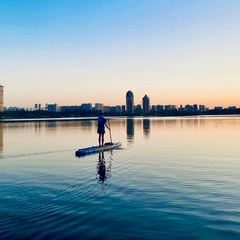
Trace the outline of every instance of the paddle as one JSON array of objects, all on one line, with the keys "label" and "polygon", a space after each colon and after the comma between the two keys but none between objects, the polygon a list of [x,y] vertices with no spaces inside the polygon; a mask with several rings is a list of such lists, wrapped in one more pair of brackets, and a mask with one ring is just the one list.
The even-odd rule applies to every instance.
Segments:
[{"label": "paddle", "polygon": [[109,143],[105,143],[105,145],[112,145],[113,144],[112,140],[111,131],[110,122],[111,121],[107,120],[108,122],[108,126],[110,137],[110,142]]},{"label": "paddle", "polygon": [[109,127],[110,141],[112,143],[111,128],[110,125],[110,121],[108,120]]}]

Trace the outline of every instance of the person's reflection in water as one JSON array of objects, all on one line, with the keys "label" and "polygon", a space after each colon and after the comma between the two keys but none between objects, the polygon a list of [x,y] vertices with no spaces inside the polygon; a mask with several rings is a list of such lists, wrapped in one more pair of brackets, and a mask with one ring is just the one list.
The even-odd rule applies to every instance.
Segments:
[{"label": "person's reflection in water", "polygon": [[106,181],[107,176],[106,175],[106,165],[104,157],[104,152],[100,152],[99,155],[99,159],[97,168],[98,170],[97,172],[99,176],[99,184],[100,182],[103,186],[105,179]]},{"label": "person's reflection in water", "polygon": [[104,187],[107,185],[106,180],[111,177],[111,173],[112,159],[112,155],[111,153],[110,159],[108,163],[108,166],[106,166],[106,162],[104,156],[104,152],[102,152],[100,153],[99,154],[97,168],[97,175],[98,183],[102,185],[102,190],[104,190]]}]

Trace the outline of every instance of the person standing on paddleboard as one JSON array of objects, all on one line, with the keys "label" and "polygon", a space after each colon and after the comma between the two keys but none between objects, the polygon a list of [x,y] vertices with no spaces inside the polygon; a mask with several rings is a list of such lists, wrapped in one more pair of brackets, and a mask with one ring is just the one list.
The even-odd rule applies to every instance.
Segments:
[{"label": "person standing on paddleboard", "polygon": [[97,132],[99,135],[98,139],[99,143],[99,146],[103,146],[104,144],[104,140],[105,128],[105,124],[108,129],[110,128],[106,125],[106,121],[107,122],[106,118],[103,117],[104,114],[102,112],[98,118],[98,127]]}]

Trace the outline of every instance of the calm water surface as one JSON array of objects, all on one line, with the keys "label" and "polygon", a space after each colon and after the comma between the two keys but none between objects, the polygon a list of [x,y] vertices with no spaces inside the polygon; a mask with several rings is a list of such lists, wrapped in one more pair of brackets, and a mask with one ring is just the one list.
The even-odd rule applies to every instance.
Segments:
[{"label": "calm water surface", "polygon": [[[99,154],[89,155],[81,158],[75,157],[75,151],[80,148],[97,145],[96,120],[16,122],[8,122],[0,123],[0,239],[190,239],[240,239],[240,153],[239,149],[240,129],[240,117],[234,116],[220,117],[164,118],[111,118],[112,135],[113,141],[122,141],[121,148]],[[106,141],[110,140],[109,132],[106,132]]]}]

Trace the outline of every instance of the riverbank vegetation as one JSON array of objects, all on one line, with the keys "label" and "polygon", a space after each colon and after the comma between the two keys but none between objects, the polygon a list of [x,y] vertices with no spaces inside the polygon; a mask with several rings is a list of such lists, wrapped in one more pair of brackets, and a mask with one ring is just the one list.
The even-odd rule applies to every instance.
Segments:
[{"label": "riverbank vegetation", "polygon": [[[67,110],[63,112],[54,112],[42,110],[30,111],[23,110],[9,111],[0,112],[0,117],[6,119],[20,119],[43,118],[57,118],[80,117],[97,117],[100,113],[100,111],[94,110],[82,110],[76,109],[78,110]],[[198,111],[180,111],[176,109],[156,111],[151,111],[148,113],[137,112],[133,113],[121,112],[104,112],[105,116],[164,116],[162,117],[171,116],[183,116],[206,115],[223,115],[240,114],[240,108],[236,109],[234,109],[210,110],[202,112]]]}]

